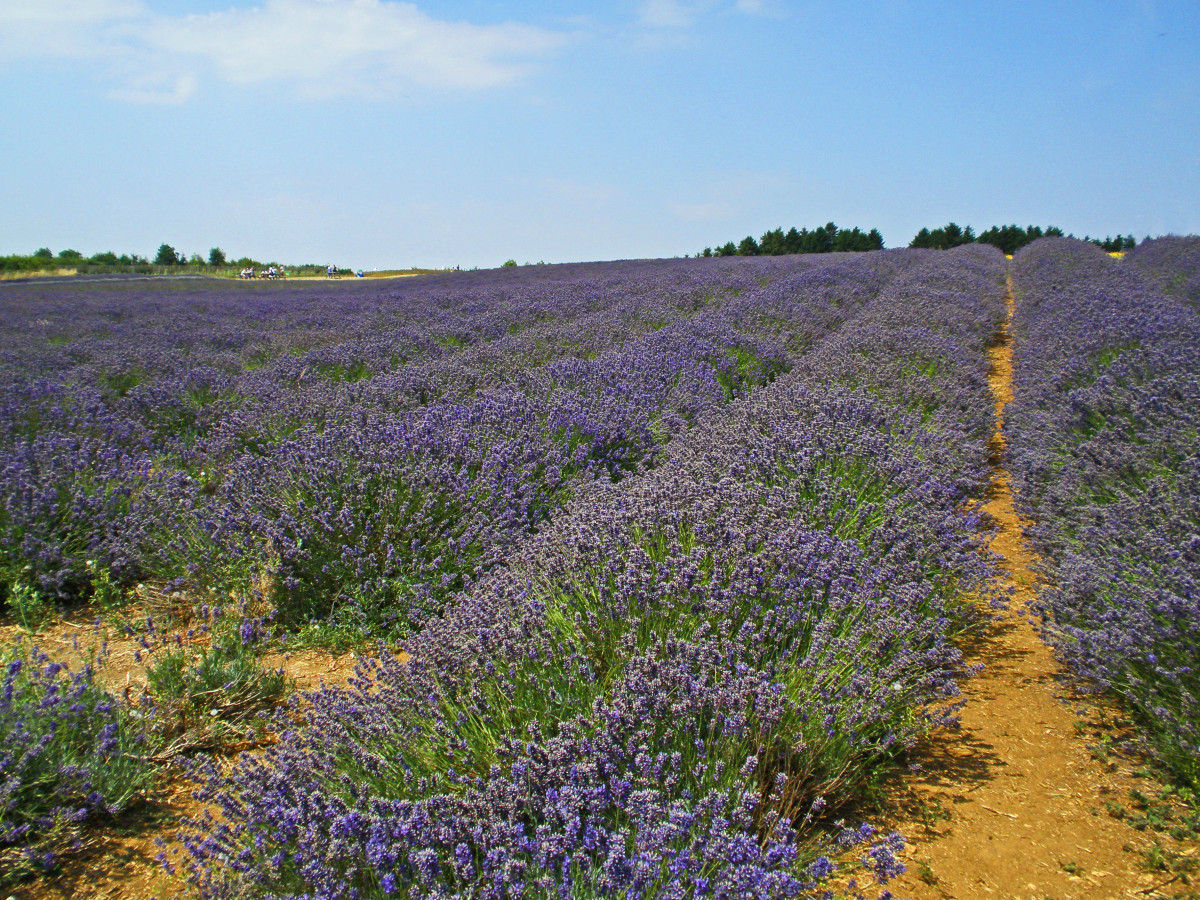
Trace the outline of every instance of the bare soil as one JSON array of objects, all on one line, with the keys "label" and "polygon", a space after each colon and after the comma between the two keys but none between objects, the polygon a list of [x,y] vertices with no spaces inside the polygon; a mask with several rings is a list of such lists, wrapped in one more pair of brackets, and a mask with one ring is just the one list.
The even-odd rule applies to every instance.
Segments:
[{"label": "bare soil", "polygon": [[[65,855],[56,873],[18,886],[4,895],[11,900],[137,900],[177,897],[185,892],[181,831],[187,830],[186,821],[203,815],[204,805],[192,798],[193,786],[178,765],[168,763],[162,772],[155,790],[143,804],[123,814],[119,820],[88,829],[82,837],[83,845]],[[151,658],[142,649],[138,638],[111,624],[98,623],[96,611],[86,607],[34,634],[35,645],[50,657],[75,670],[92,660],[103,642],[108,648],[97,675],[109,690],[137,698],[146,684],[146,667]],[[323,685],[343,685],[353,673],[356,661],[353,653],[335,655],[310,648],[286,653],[274,651],[261,656],[263,665],[283,670],[299,691],[315,690]],[[11,622],[0,624],[0,643],[8,644],[24,632]],[[226,760],[232,765],[238,754],[255,748],[248,745],[227,747]],[[158,858],[163,854],[176,871],[171,873]],[[125,610],[125,619],[138,620],[138,611]]]},{"label": "bare soil", "polygon": [[983,672],[962,685],[966,701],[958,730],[932,736],[911,754],[920,771],[899,775],[884,787],[893,827],[909,839],[906,875],[889,885],[896,896],[930,900],[953,898],[1144,898],[1181,896],[1182,881],[1144,868],[1142,853],[1154,839],[1109,814],[1106,803],[1127,805],[1133,788],[1153,796],[1160,786],[1142,770],[1143,759],[1093,750],[1104,735],[1122,737],[1117,712],[1071,691],[1064,678],[1064,669],[1034,629],[1025,605],[1037,594],[1036,559],[1024,537],[1004,467],[1003,408],[1012,398],[1012,346],[1009,332],[1014,298],[1009,281],[1009,318],[990,354],[990,383],[996,399],[997,428],[992,443],[994,475],[986,508],[1000,526],[991,546],[1015,592],[1009,610],[982,636],[964,649],[968,664],[984,664]]}]

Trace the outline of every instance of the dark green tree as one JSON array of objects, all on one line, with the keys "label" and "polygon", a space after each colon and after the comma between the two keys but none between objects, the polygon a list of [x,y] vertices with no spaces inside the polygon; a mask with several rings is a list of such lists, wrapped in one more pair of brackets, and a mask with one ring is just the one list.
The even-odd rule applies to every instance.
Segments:
[{"label": "dark green tree", "polygon": [[909,247],[921,249],[933,249],[932,234],[928,228],[923,226],[910,242]]},{"label": "dark green tree", "polygon": [[83,255],[79,251],[72,249],[65,249],[57,255],[58,261],[69,264],[77,264],[83,260]]},{"label": "dark green tree", "polygon": [[828,222],[825,226],[815,229],[805,236],[803,253],[824,253],[833,252],[838,228],[833,222]]},{"label": "dark green tree", "polygon": [[798,254],[802,252],[803,240],[801,233],[793,226],[788,231],[784,237],[784,242],[787,254]]},{"label": "dark green tree", "polygon": [[737,255],[738,249],[736,245],[732,241],[728,241],[723,245],[717,248],[716,253],[717,256],[730,256]]},{"label": "dark green tree", "polygon": [[738,255],[749,256],[758,255],[759,249],[757,243],[753,237],[748,235],[739,243],[737,250]]},{"label": "dark green tree", "polygon": [[171,245],[164,243],[158,249],[154,261],[156,265],[177,265],[180,261],[175,249]]},{"label": "dark green tree", "polygon": [[107,251],[95,254],[88,259],[88,263],[103,265],[112,265],[118,263],[118,257],[113,251]]},{"label": "dark green tree", "polygon": [[763,234],[759,243],[759,253],[763,255],[783,255],[787,253],[786,241],[782,228],[777,228]]},{"label": "dark green tree", "polygon": [[33,255],[34,258],[44,260],[52,260],[54,255],[50,249],[45,247],[42,247],[35,251]]},{"label": "dark green tree", "polygon": [[224,250],[218,247],[214,247],[209,250],[208,261],[209,265],[216,267],[226,265],[226,255]]}]

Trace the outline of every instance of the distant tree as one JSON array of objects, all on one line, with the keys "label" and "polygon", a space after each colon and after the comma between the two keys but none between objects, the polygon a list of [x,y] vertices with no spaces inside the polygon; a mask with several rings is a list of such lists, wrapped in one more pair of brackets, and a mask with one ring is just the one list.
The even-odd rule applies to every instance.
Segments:
[{"label": "distant tree", "polygon": [[1014,224],[999,227],[993,226],[979,234],[977,242],[989,244],[997,247],[1006,254],[1011,255],[1021,248],[1035,240],[1044,236],[1063,236],[1063,230],[1055,226],[1050,226],[1044,229],[1038,226],[1031,225],[1024,228]]},{"label": "distant tree", "polygon": [[908,246],[930,249],[948,249],[965,244],[974,242],[978,239],[970,226],[964,229],[952,221],[945,226],[932,231],[923,227],[912,240]]},{"label": "distant tree", "polygon": [[[205,262],[204,258],[198,253],[192,253],[187,260],[188,264],[198,266],[203,265]],[[180,256],[180,261],[182,264],[182,253]]]},{"label": "distant tree", "polygon": [[929,228],[923,227],[914,237],[910,242],[909,247],[920,249],[932,249],[932,236]]},{"label": "distant tree", "polygon": [[[714,256],[737,255],[770,255],[823,253],[837,251],[863,252],[883,249],[883,238],[877,228],[864,233],[860,228],[845,229],[839,228],[832,221],[823,226],[810,231],[806,228],[799,229],[792,227],[785,233],[781,227],[764,233],[757,243],[749,236],[736,245],[731,241],[713,250]],[[928,236],[928,229],[923,229],[924,234]]]},{"label": "distant tree", "polygon": [[109,251],[95,254],[88,259],[88,263],[103,265],[112,265],[118,263],[118,258],[115,253]]},{"label": "distant tree", "polygon": [[35,251],[33,255],[34,258],[44,260],[52,260],[54,255],[50,249],[45,247],[42,247]]},{"label": "distant tree", "polygon": [[177,265],[180,261],[175,250],[171,245],[164,243],[158,249],[154,261],[156,265]]},{"label": "distant tree", "polygon": [[832,221],[821,228],[816,229],[807,236],[805,252],[814,252],[822,253],[833,252],[838,228]]},{"label": "distant tree", "polygon": [[979,242],[990,244],[997,247],[1006,254],[1011,255],[1027,242],[1024,230],[1015,225],[1001,227],[993,226],[980,234],[978,238]]},{"label": "distant tree", "polygon": [[72,249],[65,249],[56,256],[60,262],[71,264],[82,262],[84,256],[79,251]]},{"label": "distant tree", "polygon": [[777,228],[763,234],[760,240],[758,250],[763,255],[783,255],[787,253],[787,247],[785,237],[782,228]]},{"label": "distant tree", "polygon": [[710,258],[713,256],[712,247],[705,247],[700,255],[705,258]]},{"label": "distant tree", "polygon": [[783,237],[786,253],[791,254],[798,254],[802,252],[803,240],[801,233],[793,225]]},{"label": "distant tree", "polygon": [[216,267],[226,265],[226,255],[224,250],[218,247],[214,247],[209,250],[208,261],[209,265]]},{"label": "distant tree", "polygon": [[841,252],[864,252],[882,249],[882,236],[875,228],[869,233],[863,232],[857,227],[852,229],[838,229],[834,237],[833,250]]},{"label": "distant tree", "polygon": [[759,251],[758,245],[754,238],[748,235],[739,243],[737,250],[738,255],[749,256],[758,255]]},{"label": "distant tree", "polygon": [[502,267],[517,267],[518,263],[513,259],[510,258],[502,264]]}]

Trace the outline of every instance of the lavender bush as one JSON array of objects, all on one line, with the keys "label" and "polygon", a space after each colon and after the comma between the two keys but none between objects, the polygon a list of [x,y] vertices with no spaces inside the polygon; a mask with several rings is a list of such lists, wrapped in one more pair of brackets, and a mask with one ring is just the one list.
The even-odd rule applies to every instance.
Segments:
[{"label": "lavender bush", "polygon": [[305,288],[284,303],[270,290],[189,285],[162,296],[115,295],[108,285],[52,289],[8,306],[2,376],[10,386],[0,418],[8,425],[0,525],[0,581],[64,600],[89,594],[99,574],[118,586],[140,580],[173,581],[221,592],[266,584],[285,621],[340,619],[355,634],[405,632],[487,571],[591,479],[615,480],[655,464],[666,441],[709,412],[787,372],[794,358],[872,297],[908,262],[901,255],[842,258],[818,269],[806,261],[684,267],[674,262],[529,270],[525,278],[465,276],[329,297],[329,287]]},{"label": "lavender bush", "polygon": [[1187,237],[1170,236],[1146,240],[1125,255],[1125,262],[1136,267],[1167,292],[1193,305],[1200,305],[1200,237],[1193,236]]},{"label": "lavender bush", "polygon": [[[362,666],[350,690],[321,690],[286,723],[281,743],[229,773],[213,765],[205,777],[205,796],[220,808],[191,845],[208,896],[405,897],[634,896],[809,896],[833,867],[809,842],[811,828],[925,729],[952,720],[961,656],[948,639],[978,620],[969,596],[991,596],[993,568],[980,549],[978,516],[963,512],[969,486],[979,484],[990,398],[985,381],[984,347],[1002,313],[1003,257],[987,250],[908,255],[887,286],[843,318],[841,330],[803,344],[839,365],[835,376],[802,365],[749,395],[709,409],[662,449],[662,463],[614,480],[587,480],[539,531],[432,618],[407,643],[414,658],[404,665],[385,655]],[[871,337],[886,321],[912,335],[912,355],[893,364],[935,367],[910,391],[893,383],[892,356],[903,357],[909,345],[880,347]],[[872,845],[868,858],[881,879],[895,871],[896,837]],[[787,306],[785,295],[749,312],[764,322]]]},{"label": "lavender bush", "polygon": [[53,868],[58,854],[71,848],[81,826],[94,819],[115,815],[140,797],[152,785],[153,769],[144,759],[143,733],[118,702],[99,685],[92,665],[72,673],[32,646],[12,645],[0,654],[4,669],[0,687],[0,885],[10,885],[30,873]]},{"label": "lavender bush", "polygon": [[1015,393],[1007,428],[1019,508],[1035,522],[1031,532],[1044,556],[1049,582],[1041,598],[1053,642],[1082,674],[1123,697],[1144,724],[1164,762],[1193,787],[1200,782],[1200,527],[1200,461],[1196,454],[1200,404],[1200,325],[1192,308],[1164,289],[1177,261],[1195,260],[1195,242],[1159,240],[1118,262],[1084,243],[1048,240],[1030,246],[1015,259]]}]

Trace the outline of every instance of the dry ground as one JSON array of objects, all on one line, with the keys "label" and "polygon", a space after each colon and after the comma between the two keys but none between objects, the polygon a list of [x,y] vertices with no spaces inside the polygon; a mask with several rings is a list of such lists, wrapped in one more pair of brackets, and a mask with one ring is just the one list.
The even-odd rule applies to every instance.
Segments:
[{"label": "dry ground", "polygon": [[[1146,871],[1141,853],[1153,839],[1108,814],[1105,802],[1126,805],[1133,788],[1153,796],[1160,786],[1150,778],[1133,776],[1145,761],[1091,750],[1119,717],[1111,709],[1073,693],[1063,680],[1064,671],[1029,619],[1026,604],[1036,596],[1037,580],[1032,567],[1036,560],[1023,536],[1003,462],[1004,443],[1001,429],[1005,404],[1012,399],[1012,348],[1007,321],[998,344],[991,349],[989,378],[996,401],[997,430],[992,442],[994,477],[986,508],[1000,527],[991,545],[1015,591],[1009,610],[986,634],[965,648],[968,664],[984,664],[982,673],[964,684],[965,705],[959,730],[933,736],[912,754],[919,772],[896,777],[884,787],[894,827],[909,839],[906,875],[890,886],[897,896],[931,900],[954,898],[1029,898],[1033,900],[1085,898],[1143,898],[1177,896],[1182,882],[1165,883],[1171,876]],[[1010,321],[1013,301],[1010,282],[1008,300]]]},{"label": "dry ground", "polygon": [[[122,816],[119,822],[87,831],[83,848],[65,857],[58,873],[13,888],[6,897],[22,900],[136,900],[176,897],[185,889],[181,877],[169,875],[157,858],[164,850],[172,860],[181,858],[179,834],[187,818],[199,816],[205,808],[191,797],[192,786],[178,767],[168,765],[161,775],[157,789],[142,806]],[[98,621],[96,611],[87,607],[41,630],[35,639],[42,652],[74,669],[92,659],[103,641],[107,643],[105,662],[99,670],[100,680],[113,692],[138,697],[146,684],[147,655],[142,651],[137,637],[126,635],[119,626]],[[323,684],[342,685],[354,672],[355,658],[351,653],[336,655],[307,648],[289,653],[272,652],[262,657],[263,665],[282,669],[300,691],[314,690]],[[0,643],[7,644],[22,633],[16,625],[0,624]],[[125,618],[136,621],[143,610],[136,608],[122,611]],[[230,763],[242,748],[231,746]]]}]

